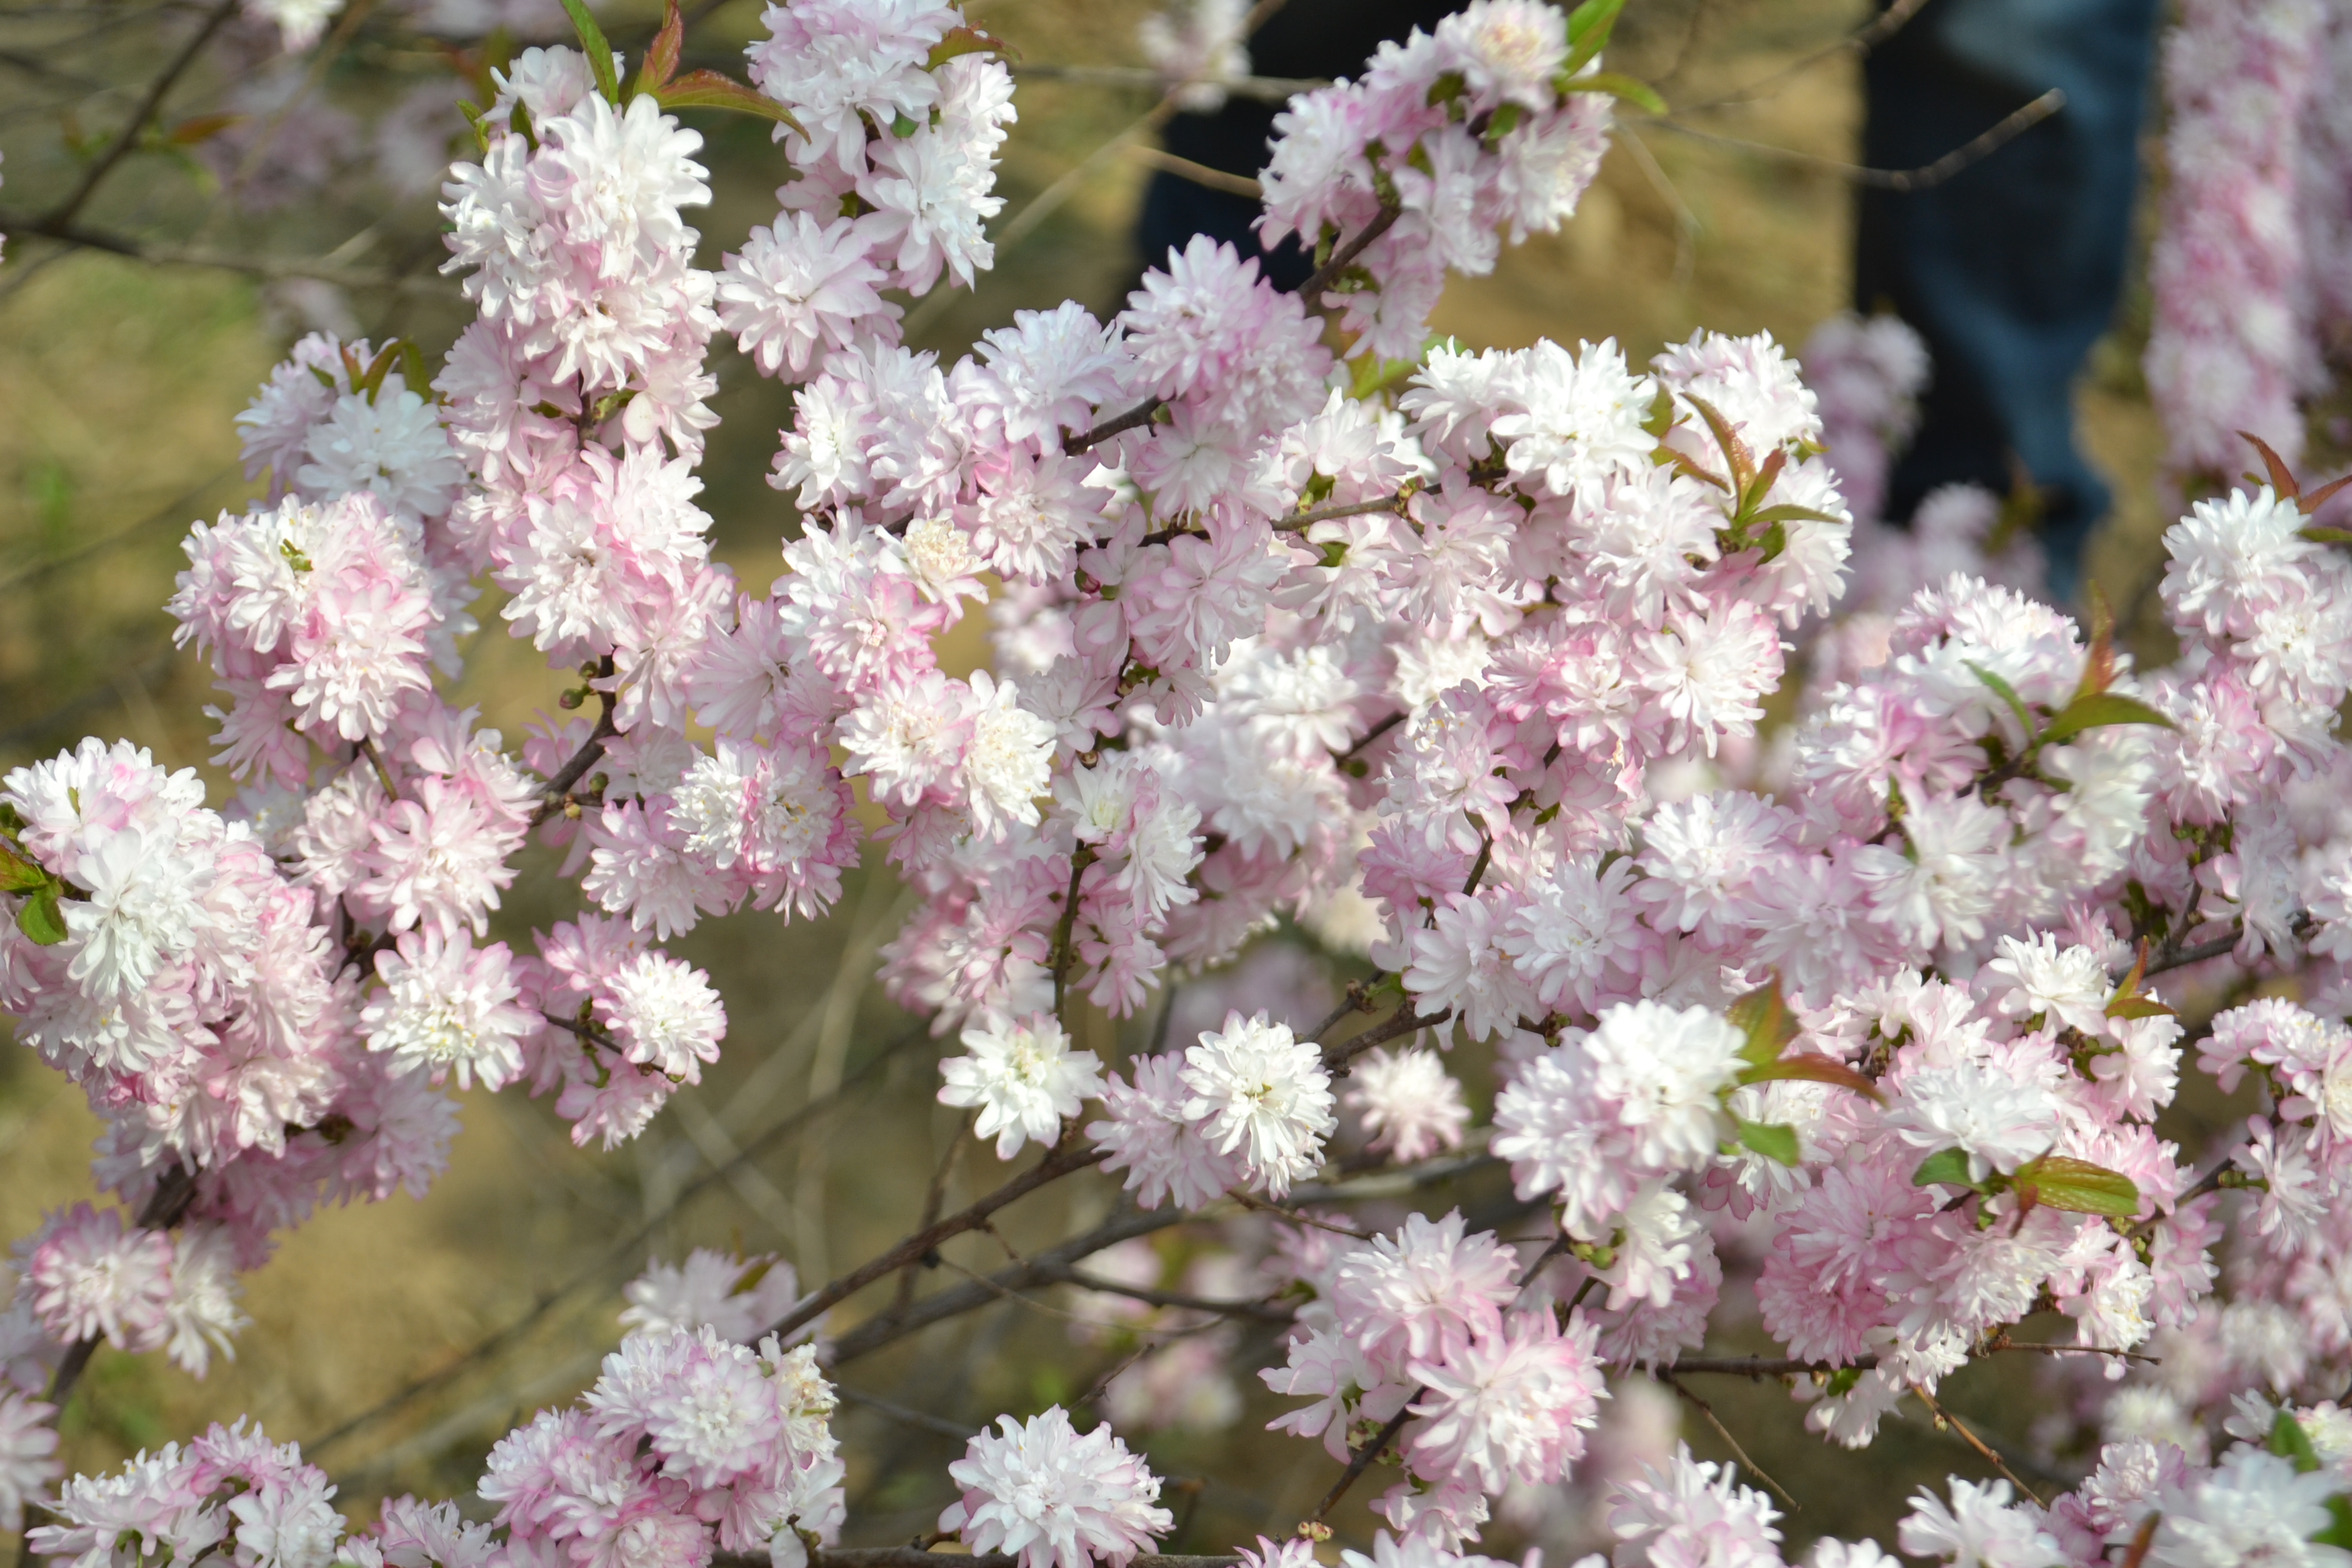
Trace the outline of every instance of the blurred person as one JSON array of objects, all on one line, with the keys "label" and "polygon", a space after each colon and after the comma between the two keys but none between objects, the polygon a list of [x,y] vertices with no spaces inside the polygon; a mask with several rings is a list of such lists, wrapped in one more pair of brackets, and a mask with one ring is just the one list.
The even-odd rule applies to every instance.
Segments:
[{"label": "blurred person", "polygon": [[[1415,26],[1429,32],[1442,17],[1460,8],[1462,0],[1286,0],[1244,41],[1250,74],[1271,78],[1318,80],[1357,76],[1381,42],[1402,40]],[[1313,273],[1312,258],[1291,237],[1268,253],[1253,227],[1262,207],[1251,197],[1210,188],[1174,172],[1157,171],[1148,186],[1137,230],[1138,252],[1151,266],[1200,233],[1234,245],[1240,256],[1259,258],[1265,274],[1278,289],[1295,289]],[[1223,173],[1255,178],[1266,163],[1278,104],[1234,95],[1226,97],[1220,108],[1179,111],[1162,134],[1169,153]]]},{"label": "blurred person", "polygon": [[1891,309],[1926,339],[1933,367],[1916,436],[1892,475],[1885,515],[1906,520],[1934,489],[1969,481],[2003,494],[2029,486],[2048,561],[2051,597],[2063,604],[2075,596],[2085,540],[2109,509],[2111,491],[2077,449],[2071,392],[2091,346],[2109,329],[2126,277],[2159,0],[1928,0],[1916,15],[1866,57],[1864,162],[1875,169],[1913,169],[1935,163],[2053,87],[2066,95],[2062,110],[1941,184],[1911,192],[1865,188],[1858,207],[1854,294],[1860,310]]}]

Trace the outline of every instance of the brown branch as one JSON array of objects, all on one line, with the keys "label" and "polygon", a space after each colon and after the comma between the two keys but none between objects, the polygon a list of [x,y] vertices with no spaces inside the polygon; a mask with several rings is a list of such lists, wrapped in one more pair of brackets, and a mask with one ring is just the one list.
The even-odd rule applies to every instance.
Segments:
[{"label": "brown branch", "polygon": [[1090,847],[1081,845],[1073,850],[1071,872],[1050,955],[1053,987],[1053,1010],[1057,1019],[1061,1016],[1065,1002],[1067,974],[1074,958],[1074,933],[1084,871],[1096,860]]},{"label": "brown branch", "polygon": [[[834,1342],[831,1364],[840,1366],[921,1330],[1003,1299],[1005,1294],[1066,1280],[1076,1265],[1105,1247],[1200,1218],[1198,1212],[1171,1209],[1147,1211],[1123,1209],[1086,1233],[1031,1257],[1029,1262],[937,1292],[901,1312],[895,1310],[852,1328]],[[1403,1170],[1328,1185],[1319,1184],[1294,1189],[1291,1199],[1300,1205],[1321,1205],[1393,1196],[1431,1186],[1495,1163],[1491,1156],[1477,1154],[1430,1161]],[[1315,1219],[1256,1200],[1244,1204],[1312,1225]]]},{"label": "brown branch", "polygon": [[2048,1507],[2045,1500],[2016,1474],[2000,1456],[1956,1417],[1948,1413],[1925,1388],[1915,1385],[1911,1390],[1931,1412],[1939,1426],[1948,1426],[1967,1444],[2039,1507]]},{"label": "brown branch", "polygon": [[1416,1387],[1408,1397],[1405,1405],[1376,1434],[1352,1453],[1347,1468],[1318,1504],[1311,1519],[1318,1523],[1324,1521],[1370,1464],[1397,1436],[1412,1416],[1412,1402],[1423,1391]]},{"label": "brown branch", "polygon": [[[614,721],[616,704],[613,692],[597,689],[601,708],[598,722],[578,750],[541,787],[541,804],[534,812],[530,823],[534,827],[551,817],[563,813],[572,803],[571,789],[604,754],[608,742],[622,733]],[[615,672],[613,658],[607,654],[599,662],[596,679],[611,679]]]},{"label": "brown branch", "polygon": [[1366,748],[1410,718],[1410,712],[1399,710],[1380,721],[1370,727],[1363,736],[1353,742],[1343,752],[1333,754],[1335,763],[1343,763],[1355,757]]},{"label": "brown branch", "polygon": [[216,31],[236,13],[240,0],[220,0],[205,16],[198,29],[153,81],[120,135],[95,162],[71,193],[39,226],[44,228],[61,227],[70,223],[123,158],[136,147],[171,89],[192,65]]},{"label": "brown branch", "polygon": [[1210,1299],[1185,1293],[1135,1287],[1067,1267],[1049,1273],[1051,1279],[1093,1291],[1123,1297],[1150,1305],[1229,1316],[1251,1317],[1266,1321],[1286,1323],[1295,1321],[1296,1310],[1265,1299],[1244,1300]]},{"label": "brown branch", "polygon": [[[168,1230],[181,1224],[196,1195],[195,1177],[184,1167],[175,1163],[164,1173],[134,1222],[140,1229]],[[100,1335],[78,1340],[67,1349],[44,1395],[45,1402],[61,1412],[100,1342]]]},{"label": "brown branch", "polygon": [[1652,1375],[1673,1390],[1678,1396],[1696,1406],[1740,1463],[1759,1479],[1787,1504],[1791,1512],[1800,1511],[1801,1505],[1783,1486],[1749,1456],[1706,1401],[1686,1388],[1669,1370],[1654,1370]]},{"label": "brown branch", "polygon": [[1228,173],[1170,153],[1162,149],[1139,142],[1128,144],[1130,155],[1148,165],[1210,189],[1257,201],[1263,198],[1263,188],[1256,179]]},{"label": "brown branch", "polygon": [[1376,1046],[1446,1022],[1454,1016],[1452,1008],[1429,1016],[1420,1016],[1409,1001],[1383,1022],[1342,1043],[1323,1047],[1323,1064],[1327,1072],[1337,1076],[1349,1067],[1353,1059]]},{"label": "brown branch", "polygon": [[1747,105],[1761,97],[1759,89],[1849,51],[1859,57],[1867,55],[1902,28],[1924,5],[1927,0],[1894,0],[1873,21],[1827,47],[1816,50],[1735,89],[1719,98],[1681,107],[1676,112],[1698,112]]},{"label": "brown branch", "polygon": [[849,1075],[836,1089],[790,1112],[743,1146],[733,1156],[685,1184],[659,1211],[605,1253],[603,1258],[541,1299],[528,1313],[489,1334],[453,1360],[407,1384],[384,1399],[301,1446],[305,1453],[313,1453],[369,1426],[447,1383],[517,1342],[564,1301],[601,1280],[614,1268],[639,1256],[639,1249],[666,1226],[683,1205],[703,1192],[734,1175],[786,1134],[835,1104],[894,1058],[898,1052],[929,1036],[919,1026],[900,1035]]},{"label": "brown branch", "polygon": [[1063,1281],[1052,1277],[1107,1247],[1175,1226],[1195,1216],[1181,1210],[1140,1211],[1129,1209],[1116,1214],[1093,1229],[1034,1257],[1027,1264],[1005,1268],[932,1294],[904,1310],[896,1309],[856,1326],[834,1341],[830,1364],[838,1367],[924,1329],[1029,1288]]},{"label": "brown branch", "polygon": [[323,261],[290,258],[257,257],[209,247],[152,243],[78,224],[0,213],[0,230],[14,237],[38,237],[72,248],[97,251],[152,265],[187,266],[233,272],[270,281],[289,279],[319,279],[352,290],[446,296],[455,292],[455,286],[435,276],[421,276],[377,269],[338,267]]},{"label": "brown branch", "polygon": [[1352,239],[1334,252],[1328,261],[1298,287],[1296,292],[1310,310],[1321,309],[1321,295],[1371,244],[1387,232],[1402,214],[1402,206],[1383,205],[1377,216]]},{"label": "brown branch", "polygon": [[1082,433],[1066,436],[1062,446],[1066,455],[1076,456],[1126,431],[1148,425],[1165,403],[1165,399],[1155,396],[1119,415]]},{"label": "brown branch", "polygon": [[956,1214],[908,1236],[887,1252],[825,1285],[762,1332],[784,1336],[821,1316],[842,1300],[914,1261],[952,1237],[980,1228],[994,1213],[1055,1180],[1101,1163],[1108,1151],[1088,1147],[1074,1124],[1040,1163]]},{"label": "brown branch", "polygon": [[1301,531],[1320,521],[1381,511],[1390,511],[1402,515],[1409,499],[1409,494],[1401,493],[1358,502],[1328,506],[1281,519],[1273,523],[1274,531],[1280,532]]},{"label": "brown branch", "polygon": [[[972,1119],[968,1112],[959,1122],[949,1146],[940,1159],[927,1194],[919,1228],[927,1228],[937,1222],[944,1204],[946,1190],[955,1161],[971,1129]],[[911,1265],[900,1274],[898,1293],[893,1309],[895,1313],[904,1313],[912,1302],[917,1277]]]},{"label": "brown branch", "polygon": [[1657,119],[1651,123],[1694,139],[1822,170],[1864,187],[1906,193],[1937,187],[1990,155],[2064,108],[2065,96],[2062,89],[2053,89],[2004,117],[1974,138],[1927,164],[1906,170],[1883,170],[1857,165],[1796,149],[1706,132],[1669,119]]}]

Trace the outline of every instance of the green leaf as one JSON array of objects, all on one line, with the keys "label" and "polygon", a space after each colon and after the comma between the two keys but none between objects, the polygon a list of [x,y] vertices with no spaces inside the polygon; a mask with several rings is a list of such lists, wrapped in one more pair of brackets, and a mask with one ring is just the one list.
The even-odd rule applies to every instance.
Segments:
[{"label": "green leaf", "polygon": [[33,942],[41,945],[56,945],[65,941],[68,933],[58,904],[58,890],[54,884],[44,887],[26,900],[18,911],[17,921],[20,930]]},{"label": "green leaf", "polygon": [[965,25],[950,30],[931,50],[926,63],[926,68],[934,70],[948,60],[963,55],[982,52],[993,53],[1007,62],[1016,62],[1020,52],[1000,38],[982,30]]},{"label": "green leaf", "polygon": [[49,884],[49,875],[46,869],[20,857],[10,846],[0,844],[0,892],[22,894],[33,892]]},{"label": "green leaf", "polygon": [[750,114],[801,130],[801,125],[783,105],[714,70],[698,69],[676,78],[655,95],[664,109],[712,108]]},{"label": "green leaf", "polygon": [[631,89],[631,99],[656,92],[673,78],[682,56],[684,24],[677,0],[666,0],[663,24],[641,63],[640,70]]},{"label": "green leaf", "polygon": [[562,0],[562,7],[572,21],[601,95],[609,102],[617,105],[622,101],[612,47],[583,0]]},{"label": "green leaf", "polygon": [[2352,1550],[2352,1500],[2341,1494],[2326,1499],[2326,1505],[2331,1516],[2331,1524],[2309,1538],[2313,1542]]},{"label": "green leaf", "polygon": [[1847,1089],[1878,1102],[1883,1097],[1874,1082],[1855,1069],[1831,1058],[1811,1053],[1797,1053],[1781,1056],[1778,1060],[1742,1070],[1738,1081],[1743,1085],[1772,1081],[1812,1081]]},{"label": "green leaf", "polygon": [[1673,395],[1670,390],[1661,388],[1654,398],[1651,405],[1644,417],[1643,428],[1654,440],[1663,440],[1675,425],[1677,416]]},{"label": "green leaf", "polygon": [[1764,1068],[1778,1060],[1788,1043],[1795,1038],[1800,1028],[1787,1008],[1777,973],[1769,983],[1737,999],[1727,1011],[1727,1019],[1747,1037],[1739,1055],[1754,1068]]},{"label": "green leaf", "polygon": [[2298,1473],[2312,1473],[2321,1468],[2321,1461],[2310,1438],[2291,1409],[2282,1408],[2276,1412],[2268,1439],[2268,1447],[2273,1454],[2291,1460]]},{"label": "green leaf", "polygon": [[2036,737],[2037,726],[2033,715],[2014,689],[2004,678],[1980,665],[1969,661],[1967,667],[2008,706],[2021,726],[2030,746]]},{"label": "green leaf", "polygon": [[1744,499],[1743,492],[1755,473],[1753,456],[1733,432],[1727,421],[1706,399],[1685,393],[1685,397],[1700,415],[1726,458],[1731,475],[1731,489],[1736,498]]},{"label": "green leaf", "polygon": [[1665,115],[1667,104],[1653,88],[1635,78],[1619,72],[1601,71],[1576,77],[1559,85],[1562,92],[1601,92],[1618,98],[1653,115]]},{"label": "green leaf", "polygon": [[1495,147],[1521,122],[1525,112],[1521,105],[1516,102],[1506,102],[1494,110],[1481,140],[1489,148]]},{"label": "green leaf", "polygon": [[2327,526],[2311,525],[2298,530],[2299,536],[2309,542],[2324,543],[2352,544],[2352,530]]},{"label": "green leaf", "polygon": [[1770,523],[1801,521],[1811,521],[1835,524],[1843,523],[1842,520],[1818,510],[1791,503],[1778,503],[1759,510],[1750,514],[1748,521]]},{"label": "green leaf", "polygon": [[2084,731],[2096,727],[2128,724],[2149,724],[2175,730],[2173,722],[2145,702],[2110,690],[2077,697],[2053,719],[2042,737],[2043,743],[2055,744]]},{"label": "green leaf", "polygon": [[2032,1188],[2042,1205],[2058,1210],[2128,1218],[2138,1212],[2141,1201],[2136,1186],[2127,1176],[2084,1161],[2049,1154],[2019,1168],[2012,1180],[2020,1189]]},{"label": "green leaf", "polygon": [[1574,76],[1607,45],[1615,22],[1626,0],[1585,0],[1570,14],[1567,25],[1570,52],[1556,81]]},{"label": "green leaf", "polygon": [[1971,1176],[1969,1160],[1965,1152],[1956,1147],[1930,1154],[1916,1170],[1911,1183],[1916,1186],[1954,1185],[1980,1190],[1983,1186]]},{"label": "green leaf", "polygon": [[1801,1157],[1799,1138],[1793,1128],[1784,1124],[1757,1122],[1738,1119],[1739,1142],[1750,1150],[1791,1168],[1799,1164]]},{"label": "green leaf", "polygon": [[2108,1005],[2105,1011],[2107,1017],[2115,1019],[2137,1019],[2158,1016],[2179,1017],[2174,1008],[2147,996],[2119,997]]}]

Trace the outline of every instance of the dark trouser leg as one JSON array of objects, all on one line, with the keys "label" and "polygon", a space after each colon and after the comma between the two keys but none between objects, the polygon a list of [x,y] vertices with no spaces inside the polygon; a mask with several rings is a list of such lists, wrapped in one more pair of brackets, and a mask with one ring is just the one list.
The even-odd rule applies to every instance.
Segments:
[{"label": "dark trouser leg", "polygon": [[1920,192],[1865,191],[1857,225],[1855,299],[1864,311],[1887,304],[1923,334],[1934,360],[1918,436],[1892,475],[1888,511],[1900,521],[1937,485],[1969,480],[2005,493],[2020,468],[2041,492],[2053,592],[2070,598],[2078,579],[2084,542],[2108,508],[2109,491],[2075,448],[2071,387],[2091,345],[2108,329],[2125,277],[2137,176],[2137,146],[2148,96],[2158,0],[1934,0],[1866,61],[1865,162],[1882,169],[1929,164],[2053,87],[2067,94],[2061,113],[1940,185]]}]

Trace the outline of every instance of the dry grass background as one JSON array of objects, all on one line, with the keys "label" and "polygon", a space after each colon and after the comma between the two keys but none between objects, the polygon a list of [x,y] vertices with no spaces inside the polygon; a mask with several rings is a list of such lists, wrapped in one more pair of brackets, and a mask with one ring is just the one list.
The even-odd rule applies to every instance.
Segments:
[{"label": "dry grass background", "polygon": [[[617,1288],[654,1253],[674,1258],[696,1243],[782,1250],[810,1279],[854,1263],[905,1231],[955,1123],[930,1103],[932,1053],[864,982],[905,906],[887,877],[852,879],[836,919],[814,927],[754,916],[709,925],[676,947],[720,983],[733,1020],[725,1061],[626,1151],[580,1153],[542,1105],[473,1093],[451,1170],[427,1198],[320,1215],[247,1281],[238,1359],[200,1384],[156,1360],[101,1352],[65,1422],[68,1458],[89,1468],[244,1411],[278,1438],[319,1439],[423,1378],[440,1382],[318,1452],[360,1516],[388,1489],[464,1494],[488,1443],[514,1421],[583,1387],[616,1336]],[[202,673],[171,649],[162,613],[186,521],[244,497],[231,422],[289,336],[247,281],[79,256],[46,268],[0,301],[0,766],[52,752],[85,732],[133,737],[171,765],[205,765]],[[1437,325],[1474,344],[1616,336],[1638,357],[1703,325],[1796,340],[1844,302],[1850,194],[1837,176],[1650,129],[1612,154],[1576,219],[1447,294]],[[1106,1364],[1050,1316],[1009,1302],[854,1369],[855,1386],[961,1421],[1073,1396]],[[1898,1423],[1865,1459],[1822,1449],[1776,1386],[1706,1391],[1753,1454],[1802,1500],[1790,1537],[1887,1529],[1918,1479],[1983,1468],[1948,1436]],[[1829,45],[1862,19],[1862,0],[1634,0],[1615,61],[1691,102],[1759,79]],[[926,328],[925,342],[951,352],[1013,310],[1074,296],[1108,311],[1137,268],[1126,238],[1146,170],[1114,153],[979,287]],[[1265,1399],[1219,1436],[1154,1440],[1163,1472],[1226,1477],[1196,1494],[1182,1546],[1210,1550],[1300,1517],[1331,1473],[1318,1449],[1262,1433]],[[0,1051],[0,1237],[24,1234],[46,1209],[85,1195],[91,1121],[73,1091],[24,1051]],[[2149,559],[2156,443],[2128,323],[2101,352],[2081,397],[2090,447],[2118,484],[2124,509],[2094,563],[2114,600],[2131,603]],[[786,399],[721,350],[721,426],[704,470],[721,555],[752,584],[769,578],[788,510],[761,480]],[[1150,94],[1036,80],[1024,85],[1002,182],[1013,213],[1150,106]],[[951,1440],[853,1408],[843,1415],[866,1539],[904,1538],[944,1501]],[[981,20],[1035,62],[1133,63],[1137,0],[973,0]],[[1816,64],[1748,108],[1709,118],[1714,129],[1835,158],[1851,154],[1860,108],[1851,60]],[[499,628],[491,597],[459,697],[514,737],[561,684]],[[709,261],[771,215],[774,163],[756,126],[709,126],[720,197],[703,223]],[[0,113],[11,205],[36,206],[66,178],[50,128]],[[1105,1211],[1105,1184],[1070,1182],[1019,1209],[1006,1238],[1022,1248]],[[2018,1436],[2021,1369],[2002,1366],[1957,1379],[1952,1407]],[[498,927],[510,941],[569,910],[539,851]],[[392,325],[437,349],[460,323],[450,304],[409,301]],[[123,197],[141,213],[169,211],[183,174],[133,165]],[[757,8],[733,0],[697,32],[697,53],[730,54]],[[993,1183],[986,1155],[959,1160],[950,1194]],[[993,1268],[1002,1255],[967,1237],[950,1265]],[[846,1080],[834,1109],[770,1131]],[[1723,1440],[1694,1419],[1693,1446],[1721,1457]],[[383,305],[354,300],[362,324],[383,330]],[[488,1356],[467,1351],[520,1322]]]}]

